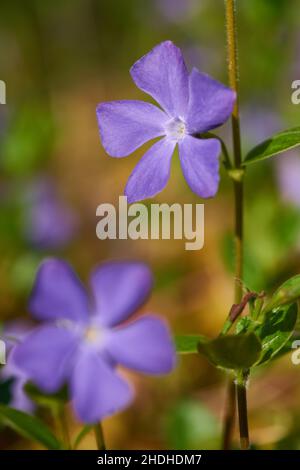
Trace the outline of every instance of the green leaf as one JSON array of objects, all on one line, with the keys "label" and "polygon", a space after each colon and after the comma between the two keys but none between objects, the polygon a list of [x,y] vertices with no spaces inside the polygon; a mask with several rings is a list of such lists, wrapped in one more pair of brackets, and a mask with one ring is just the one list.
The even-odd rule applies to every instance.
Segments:
[{"label": "green leaf", "polygon": [[61,444],[46,425],[36,417],[27,414],[21,411],[8,407],[4,405],[0,405],[0,422],[9,427],[19,434],[28,439],[38,442],[48,449],[55,450],[61,449]]},{"label": "green leaf", "polygon": [[242,333],[246,333],[249,329],[254,329],[252,328],[253,324],[253,320],[248,316],[246,316],[239,319],[236,324],[235,331],[237,335]]},{"label": "green leaf", "polygon": [[53,145],[55,134],[53,119],[50,112],[42,103],[35,102],[31,101],[24,104],[12,118],[11,122],[2,145],[1,162],[1,168],[7,173],[11,175],[22,175],[27,174],[41,167],[45,160],[51,153]]},{"label": "green leaf", "polygon": [[285,282],[278,288],[264,308],[262,313],[266,313],[273,310],[278,307],[283,305],[290,304],[296,301],[300,296],[300,275],[296,275]]},{"label": "green leaf", "polygon": [[289,339],[288,340],[285,344],[272,358],[272,360],[281,358],[283,356],[286,354],[293,352],[294,348],[293,347],[294,342],[296,341],[300,341],[300,333],[298,332],[293,332]]},{"label": "green leaf", "polygon": [[260,357],[262,347],[260,341],[256,335],[253,332],[244,334],[222,336],[210,341],[198,344],[198,351],[206,356],[214,365],[227,369],[233,369],[238,370],[250,368]]},{"label": "green leaf", "polygon": [[89,425],[87,425],[83,427],[76,437],[72,448],[75,450],[77,449],[80,443],[83,439],[93,428],[93,426]]},{"label": "green leaf", "polygon": [[300,145],[300,127],[296,127],[298,128],[289,129],[276,134],[252,149],[246,156],[243,164],[249,164],[269,158],[275,155]]},{"label": "green leaf", "polygon": [[199,335],[179,335],[175,336],[175,342],[176,350],[178,354],[193,354],[198,353],[198,348],[197,350],[198,343],[206,342],[208,340],[206,337]]},{"label": "green leaf", "polygon": [[280,352],[288,342],[292,335],[296,324],[298,311],[297,304],[295,304],[282,306],[274,312],[267,316],[263,324],[256,327],[255,332],[262,342],[262,354],[257,365],[267,362],[278,356]]}]

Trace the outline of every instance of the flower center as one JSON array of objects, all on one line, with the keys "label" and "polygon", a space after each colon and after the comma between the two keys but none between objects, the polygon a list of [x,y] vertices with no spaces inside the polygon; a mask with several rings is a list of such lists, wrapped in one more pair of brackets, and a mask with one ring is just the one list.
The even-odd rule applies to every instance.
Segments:
[{"label": "flower center", "polygon": [[99,343],[103,338],[103,331],[99,328],[94,326],[90,326],[85,330],[84,335],[85,340],[89,343]]},{"label": "flower center", "polygon": [[166,123],[165,130],[166,130],[166,134],[171,140],[175,140],[178,141],[182,139],[183,139],[186,134],[186,130],[187,131],[185,122],[179,118],[174,118],[172,119]]}]

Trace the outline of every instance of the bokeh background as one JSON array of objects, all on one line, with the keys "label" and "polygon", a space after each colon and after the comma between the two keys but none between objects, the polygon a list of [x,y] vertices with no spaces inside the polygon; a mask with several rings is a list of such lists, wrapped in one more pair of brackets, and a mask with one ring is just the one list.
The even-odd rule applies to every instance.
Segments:
[{"label": "bokeh background", "polygon": [[[184,251],[184,241],[99,241],[96,236],[96,207],[103,202],[117,203],[130,173],[147,146],[128,158],[112,159],[105,154],[100,142],[95,113],[96,106],[100,101],[120,99],[149,99],[133,85],[129,73],[130,66],[159,42],[169,38],[182,48],[189,67],[195,66],[223,82],[227,82],[223,0],[11,0],[2,2],[0,20],[0,78],[7,84],[7,105],[0,105],[0,308],[1,323],[28,317],[27,300],[39,262],[46,256],[58,256],[69,260],[85,281],[94,266],[103,260],[114,258],[135,258],[148,262],[155,273],[155,289],[146,309],[159,313],[168,319],[174,333],[198,333],[210,336],[217,334],[231,305],[233,296],[233,250],[232,235],[233,217],[231,184],[224,173],[217,198],[205,202],[205,248],[201,251]],[[137,390],[136,401],[130,409],[104,421],[107,444],[110,449],[158,449],[219,448],[225,377],[199,356],[180,357],[178,368],[169,376],[157,379],[129,374]],[[291,82],[300,78],[300,0],[238,0],[243,151],[247,150],[276,131],[299,125],[300,109],[291,103]],[[300,271],[300,151],[296,151],[249,168],[246,185],[246,283],[251,289],[272,291],[283,279]],[[250,425],[253,443],[259,448],[300,448],[300,368],[292,364],[289,355],[258,371],[252,379],[249,393]],[[184,182],[177,156],[173,159],[171,179],[166,189],[155,198],[156,202],[201,203]],[[0,447],[4,449],[37,447],[5,428],[0,429]],[[0,401],[8,402],[10,382],[3,376],[0,383]],[[70,411],[68,416],[71,432],[74,437],[80,428]],[[94,437],[88,435],[80,447],[88,449],[95,447]],[[230,147],[230,124],[219,131]],[[48,420],[44,409],[37,412]]]}]

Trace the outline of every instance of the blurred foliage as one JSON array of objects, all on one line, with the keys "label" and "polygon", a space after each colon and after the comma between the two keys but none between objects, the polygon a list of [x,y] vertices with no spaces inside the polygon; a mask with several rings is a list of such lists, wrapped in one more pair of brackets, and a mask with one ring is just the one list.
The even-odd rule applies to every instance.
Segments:
[{"label": "blurred foliage", "polygon": [[30,174],[34,171],[44,166],[53,148],[54,136],[52,117],[48,109],[44,109],[39,105],[31,102],[21,106],[8,127],[7,132],[7,136],[3,140],[1,147],[1,168],[3,172],[10,176],[14,176]]},{"label": "blurred foliage", "polygon": [[217,419],[204,405],[196,401],[190,400],[185,400],[178,403],[174,408],[170,409],[166,417],[166,429],[167,441],[171,449],[213,449],[219,446],[219,433],[220,431]]}]

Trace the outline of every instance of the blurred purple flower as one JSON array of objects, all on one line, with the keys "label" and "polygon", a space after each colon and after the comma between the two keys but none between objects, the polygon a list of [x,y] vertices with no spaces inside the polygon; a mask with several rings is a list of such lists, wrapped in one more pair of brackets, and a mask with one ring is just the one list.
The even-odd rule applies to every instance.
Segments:
[{"label": "blurred purple flower", "polygon": [[50,249],[62,247],[72,239],[77,226],[77,219],[74,212],[58,198],[56,191],[55,186],[50,179],[41,177],[41,178],[31,183],[25,195],[25,203],[27,207],[25,223],[25,231],[26,237],[32,244],[41,249]]},{"label": "blurred purple flower", "polygon": [[284,201],[288,202],[300,207],[300,154],[294,151],[291,151],[277,159],[276,166],[276,174],[279,187],[282,197]]},{"label": "blurred purple flower", "polygon": [[28,379],[27,375],[14,364],[12,358],[13,351],[17,343],[26,337],[32,329],[32,325],[27,322],[18,320],[7,323],[4,327],[2,332],[2,336],[7,347],[7,361],[0,371],[0,379],[5,381],[13,379],[10,391],[11,395],[9,405],[14,408],[31,414],[34,411],[35,407],[34,403],[30,400],[24,391],[24,386]]},{"label": "blurred purple flower", "polygon": [[253,145],[257,144],[270,137],[274,133],[279,131],[283,126],[282,121],[278,113],[266,105],[266,106],[259,104],[252,104],[242,110],[241,115],[241,125],[244,130],[245,138],[247,144],[252,147]]},{"label": "blurred purple flower", "polygon": [[131,76],[138,87],[151,96],[160,104],[163,110],[149,103],[135,100],[126,100],[102,103],[97,108],[97,113],[103,146],[109,155],[116,157],[127,156],[148,141],[158,137],[163,137],[148,150],[136,167],[128,180],[125,193],[130,203],[154,196],[166,186],[170,173],[171,159],[177,144],[183,173],[190,188],[198,195],[205,198],[215,196],[219,182],[219,155],[221,148],[219,140],[214,138],[204,139],[195,138],[195,134],[204,133],[223,124],[231,116],[236,94],[230,89],[194,68],[189,75],[180,50],[169,40],[158,45],[149,53],[136,62],[131,69]]},{"label": "blurred purple flower", "polygon": [[102,265],[93,272],[90,281],[93,294],[92,302],[90,302],[82,285],[69,265],[61,260],[51,259],[43,263],[38,272],[30,303],[30,310],[36,318],[46,323],[28,336],[25,341],[16,347],[13,357],[15,364],[22,369],[41,390],[51,393],[56,391],[68,382],[71,396],[76,413],[83,422],[93,423],[125,407],[131,401],[133,394],[128,384],[116,371],[117,364],[145,373],[154,374],[163,374],[171,371],[175,364],[175,353],[168,329],[162,320],[152,315],[146,315],[123,326],[119,326],[121,322],[127,320],[142,304],[149,295],[152,285],[152,277],[150,271],[144,264],[135,262],[113,262]]},{"label": "blurred purple flower", "polygon": [[293,42],[293,46],[292,55],[290,62],[291,66],[290,75],[289,79],[292,81],[299,79],[300,73],[299,54],[300,56],[300,33],[297,29]]},{"label": "blurred purple flower", "polygon": [[190,15],[196,11],[196,7],[200,8],[198,0],[155,0],[156,7],[158,11],[165,20],[176,23],[181,22],[187,19]]},{"label": "blurred purple flower", "polygon": [[185,40],[182,46],[182,50],[187,68],[193,68],[193,66],[200,69],[204,67],[208,70],[212,71],[213,70],[217,70],[219,67],[219,57],[213,48],[199,46],[196,42]]}]

